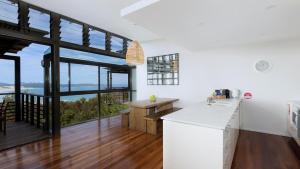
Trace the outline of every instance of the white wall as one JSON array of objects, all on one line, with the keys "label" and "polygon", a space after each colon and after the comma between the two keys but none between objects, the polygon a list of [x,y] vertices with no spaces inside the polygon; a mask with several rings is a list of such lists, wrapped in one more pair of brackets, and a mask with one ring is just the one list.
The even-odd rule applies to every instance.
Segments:
[{"label": "white wall", "polygon": [[[153,41],[142,44],[146,56],[152,56],[177,52],[180,53],[180,86],[147,86],[147,64],[137,66],[137,99],[145,99],[154,94],[160,97],[172,97],[181,99],[178,105],[184,107],[193,102],[202,101],[206,99],[214,89],[225,88],[238,88],[244,91],[251,91],[253,94],[253,100],[244,100],[242,108],[243,113],[242,120],[242,129],[281,135],[288,135],[286,126],[288,109],[287,102],[292,99],[300,99],[300,41],[289,41],[273,42],[232,48],[214,49],[197,52],[191,52],[173,44],[161,40],[159,41]],[[254,70],[254,63],[258,60],[263,58],[271,62],[272,68],[269,72],[263,73],[259,73]]]}]

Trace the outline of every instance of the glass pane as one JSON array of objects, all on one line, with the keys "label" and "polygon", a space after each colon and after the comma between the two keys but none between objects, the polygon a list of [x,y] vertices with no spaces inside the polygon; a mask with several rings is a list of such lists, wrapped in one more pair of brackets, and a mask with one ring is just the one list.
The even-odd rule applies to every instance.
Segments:
[{"label": "glass pane", "polygon": [[133,90],[137,90],[137,86],[136,75],[136,68],[132,69],[131,70],[131,74],[132,78],[131,76],[131,81],[132,87],[131,85],[132,89]]},{"label": "glass pane", "polygon": [[60,90],[63,92],[65,92],[69,90],[68,86],[69,84],[69,78],[68,73],[69,75],[68,67],[68,63],[60,63]]},{"label": "glass pane", "polygon": [[112,88],[116,89],[123,88],[128,88],[128,74],[126,73],[112,73]]},{"label": "glass pane", "polygon": [[82,45],[82,34],[83,26],[79,24],[71,22],[67,20],[63,19],[61,19],[61,21],[60,25],[61,29],[60,28],[61,33],[60,36],[62,41],[70,42],[73,43],[77,44]]},{"label": "glass pane", "polygon": [[88,94],[90,95],[85,95],[67,96],[61,97],[61,102],[60,106],[61,112],[61,121],[62,127],[63,127],[80,123],[90,120],[95,119],[99,117],[98,103],[98,99],[97,94]]},{"label": "glass pane", "polygon": [[114,52],[119,53],[123,53],[123,39],[113,36],[111,38],[111,51]]},{"label": "glass pane", "polygon": [[98,90],[98,68],[97,66],[93,66],[76,64],[71,64],[71,90],[74,91],[94,90]]},{"label": "glass pane", "polygon": [[17,24],[18,22],[18,4],[8,0],[0,0],[0,20],[2,20],[10,22]]},{"label": "glass pane", "polygon": [[100,70],[100,88],[101,90],[105,90],[109,89],[109,81],[108,83],[109,77],[109,69],[104,67],[101,67]]},{"label": "glass pane", "polygon": [[41,30],[40,33],[42,36],[50,38],[50,15],[31,8],[29,8],[29,25],[32,29],[33,28]]},{"label": "glass pane", "polygon": [[138,100],[137,99],[137,92],[132,92],[132,101]]},{"label": "glass pane", "polygon": [[95,30],[94,31],[91,27],[89,30],[90,47],[101,49],[105,50],[105,33]]},{"label": "glass pane", "polygon": [[[15,91],[14,87],[15,83],[15,76],[14,65],[15,67],[14,61],[10,60],[8,60],[0,59],[0,73],[1,71],[0,80],[0,93],[14,93]],[[3,98],[0,94],[0,99]]]},{"label": "glass pane", "polygon": [[60,56],[63,57],[68,58],[72,58],[84,60],[94,61],[98,62],[114,64],[121,65],[125,65],[126,63],[125,59],[122,59],[108,56],[95,54],[91,53],[74,50],[70,49],[62,48],[60,50]]},{"label": "glass pane", "polygon": [[121,110],[128,109],[128,106],[125,104],[124,103],[129,101],[129,96],[128,92],[113,92],[111,93],[101,93],[101,103],[100,107],[101,113],[101,118],[109,117],[112,116],[119,115]]}]

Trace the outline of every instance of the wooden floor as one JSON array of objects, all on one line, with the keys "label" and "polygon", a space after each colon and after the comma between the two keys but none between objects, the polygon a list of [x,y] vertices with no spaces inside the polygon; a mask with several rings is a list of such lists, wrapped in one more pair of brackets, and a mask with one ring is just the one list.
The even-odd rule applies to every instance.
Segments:
[{"label": "wooden floor", "polygon": [[[110,120],[104,119],[101,123],[94,121],[62,129],[62,136],[59,138],[45,140],[31,144],[1,152],[0,153],[0,169],[11,168],[27,168],[31,169],[38,168],[92,168],[107,168],[112,169],[116,168],[127,169],[158,169],[162,168],[162,135],[155,136],[146,134],[141,132],[128,130],[120,127],[120,117],[114,117]],[[287,142],[287,138],[282,137],[242,131],[235,156],[235,160],[232,169],[300,169],[299,161],[289,147]]]},{"label": "wooden floor", "polygon": [[232,169],[300,169],[300,157],[297,158],[296,152],[294,152],[289,143],[291,140],[290,138],[273,135],[253,132],[247,131],[241,131],[236,150],[235,154],[235,158],[232,165]]},{"label": "wooden floor", "polygon": [[3,150],[14,147],[18,145],[21,145],[29,143],[47,138],[49,138],[49,135],[44,133],[42,129],[38,129],[35,127],[27,123],[23,122],[8,122],[7,125],[7,134],[5,135],[4,136],[2,132],[0,132],[0,151]]}]

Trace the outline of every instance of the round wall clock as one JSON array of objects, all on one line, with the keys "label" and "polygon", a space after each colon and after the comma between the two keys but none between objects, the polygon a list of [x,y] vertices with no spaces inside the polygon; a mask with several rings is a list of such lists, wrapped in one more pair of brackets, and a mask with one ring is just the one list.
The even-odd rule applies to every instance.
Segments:
[{"label": "round wall clock", "polygon": [[271,66],[271,65],[268,61],[264,60],[260,60],[256,62],[255,65],[255,70],[259,72],[266,72],[266,71],[270,70]]}]

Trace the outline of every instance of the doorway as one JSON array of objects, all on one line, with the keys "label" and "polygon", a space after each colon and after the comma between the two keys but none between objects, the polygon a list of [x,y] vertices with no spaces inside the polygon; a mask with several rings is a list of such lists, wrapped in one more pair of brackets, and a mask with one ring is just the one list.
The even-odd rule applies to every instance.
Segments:
[{"label": "doorway", "polygon": [[43,102],[44,104],[44,96],[32,95],[21,92],[21,64],[19,56],[4,55],[0,55],[0,70],[1,74],[0,79],[0,142],[0,151],[39,140],[44,139],[49,137],[49,135],[46,131],[43,125],[46,122],[43,117],[45,108]]}]

